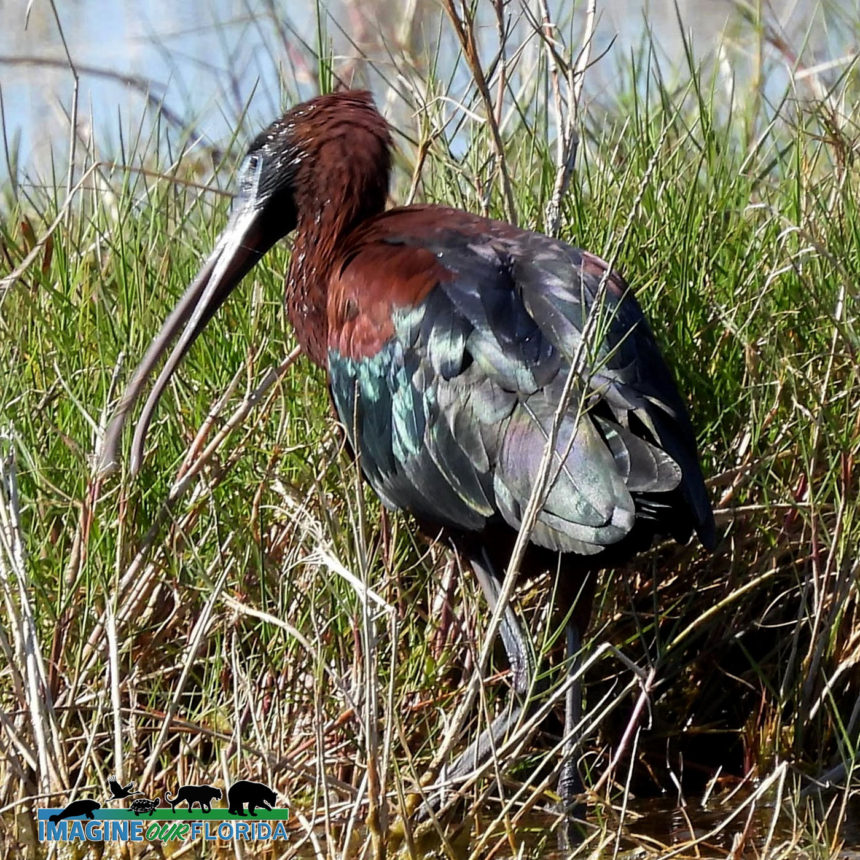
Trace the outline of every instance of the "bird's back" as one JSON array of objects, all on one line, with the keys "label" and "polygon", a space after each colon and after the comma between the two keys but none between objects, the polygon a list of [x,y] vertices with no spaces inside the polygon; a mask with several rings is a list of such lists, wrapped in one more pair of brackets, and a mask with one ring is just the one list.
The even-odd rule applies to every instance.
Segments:
[{"label": "bird's back", "polygon": [[410,511],[423,521],[467,533],[479,533],[502,522],[516,530],[533,491],[549,439],[554,438],[546,494],[531,535],[532,543],[551,550],[602,557],[610,547],[647,545],[655,534],[670,534],[683,541],[695,530],[705,545],[713,544],[714,524],[686,409],[638,304],[623,280],[598,258],[549,237],[440,206],[392,209],[366,223],[346,243],[328,289],[328,365],[333,399],[370,483],[387,506]]}]

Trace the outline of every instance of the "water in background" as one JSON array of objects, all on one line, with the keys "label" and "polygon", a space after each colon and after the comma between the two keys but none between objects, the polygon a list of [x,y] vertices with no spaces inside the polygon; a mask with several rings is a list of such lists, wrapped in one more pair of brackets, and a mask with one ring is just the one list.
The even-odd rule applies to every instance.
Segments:
[{"label": "water in background", "polygon": [[[180,145],[189,131],[216,146],[225,143],[237,127],[248,137],[278,114],[284,104],[317,91],[316,47],[322,39],[334,51],[334,69],[348,80],[377,85],[359,59],[362,53],[390,70],[389,83],[398,79],[397,59],[414,68],[430,55],[443,19],[434,0],[363,0],[362,4],[339,0],[328,5],[319,23],[316,3],[278,3],[274,0],[71,0],[56,4],[60,22],[47,1],[28,4],[0,3],[0,91],[4,132],[0,157],[0,185],[12,174],[19,183],[61,180],[69,151],[69,126],[75,83],[59,28],[79,75],[77,146],[90,149],[90,158],[123,158],[157,134],[159,145]],[[613,81],[651,34],[658,49],[653,59],[667,77],[684,65],[684,32],[688,32],[697,57],[722,69],[727,90],[736,76],[761,76],[777,97],[792,79],[807,96],[843,72],[857,48],[857,34],[840,24],[840,3],[802,0],[787,4],[762,4],[764,20],[754,21],[732,0],[677,0],[630,0],[599,1],[593,56],[603,55],[586,77],[586,97],[611,100]],[[557,0],[549,6],[572,45],[582,30],[585,3]],[[454,63],[458,50],[446,26],[439,64]],[[496,23],[488,15],[485,32],[493,37]],[[509,3],[510,15],[522,13],[523,4]]]}]

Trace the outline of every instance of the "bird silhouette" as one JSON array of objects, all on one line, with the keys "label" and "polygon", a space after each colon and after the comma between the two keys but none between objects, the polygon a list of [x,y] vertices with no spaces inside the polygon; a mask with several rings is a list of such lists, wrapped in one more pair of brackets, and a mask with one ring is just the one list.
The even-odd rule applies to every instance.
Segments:
[{"label": "bird silhouette", "polygon": [[[115,465],[123,422],[159,359],[176,340],[144,406],[132,443],[131,470],[140,468],[146,434],[156,403],[183,355],[240,280],[276,241],[296,229],[285,289],[287,313],[304,353],[327,371],[332,401],[365,477],[388,509],[410,512],[430,534],[442,534],[470,564],[491,607],[495,607],[516,537],[528,515],[528,542],[518,570],[522,576],[553,570],[562,611],[567,611],[568,672],[575,672],[582,634],[591,614],[595,570],[624,563],[661,535],[687,541],[694,532],[706,548],[715,544],[714,522],[688,413],[641,309],[624,279],[599,257],[548,236],[444,206],[416,205],[385,210],[391,161],[389,128],[366,92],[342,92],[313,99],[290,110],[254,139],[240,170],[235,206],[214,250],[153,341],[119,403],[103,444],[103,467]],[[460,778],[487,757],[523,712],[533,708],[536,668],[516,611],[506,606],[499,631],[511,665],[515,702],[450,766],[449,777]],[[559,791],[565,813],[572,814],[580,786],[573,740],[582,695],[574,684],[566,698],[564,762],[560,766]]]},{"label": "bird silhouette", "polygon": [[123,799],[137,795],[142,795],[143,792],[134,790],[134,783],[130,781],[127,785],[122,786],[114,774],[108,780],[108,787],[110,794],[107,800],[118,800]]}]

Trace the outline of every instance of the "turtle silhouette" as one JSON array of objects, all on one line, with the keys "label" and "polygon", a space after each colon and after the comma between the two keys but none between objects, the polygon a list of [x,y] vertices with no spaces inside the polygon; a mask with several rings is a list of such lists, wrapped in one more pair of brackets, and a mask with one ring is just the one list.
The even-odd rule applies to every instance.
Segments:
[{"label": "turtle silhouette", "polygon": [[136,798],[131,804],[131,810],[137,815],[147,814],[151,817],[158,806],[162,803],[160,798],[151,799],[143,798]]},{"label": "turtle silhouette", "polygon": [[93,812],[102,807],[99,802],[89,797],[74,801],[69,804],[60,812],[50,816],[48,820],[55,823],[65,819],[81,817],[85,816],[88,819],[94,819]]}]

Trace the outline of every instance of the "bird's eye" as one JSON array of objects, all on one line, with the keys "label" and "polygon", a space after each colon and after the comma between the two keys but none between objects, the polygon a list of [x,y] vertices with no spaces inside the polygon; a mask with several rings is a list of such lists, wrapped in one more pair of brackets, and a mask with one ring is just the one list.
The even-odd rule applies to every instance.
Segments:
[{"label": "bird's eye", "polygon": [[249,198],[257,197],[263,160],[259,153],[250,153],[246,158],[240,170],[240,173],[238,178],[240,195]]}]

